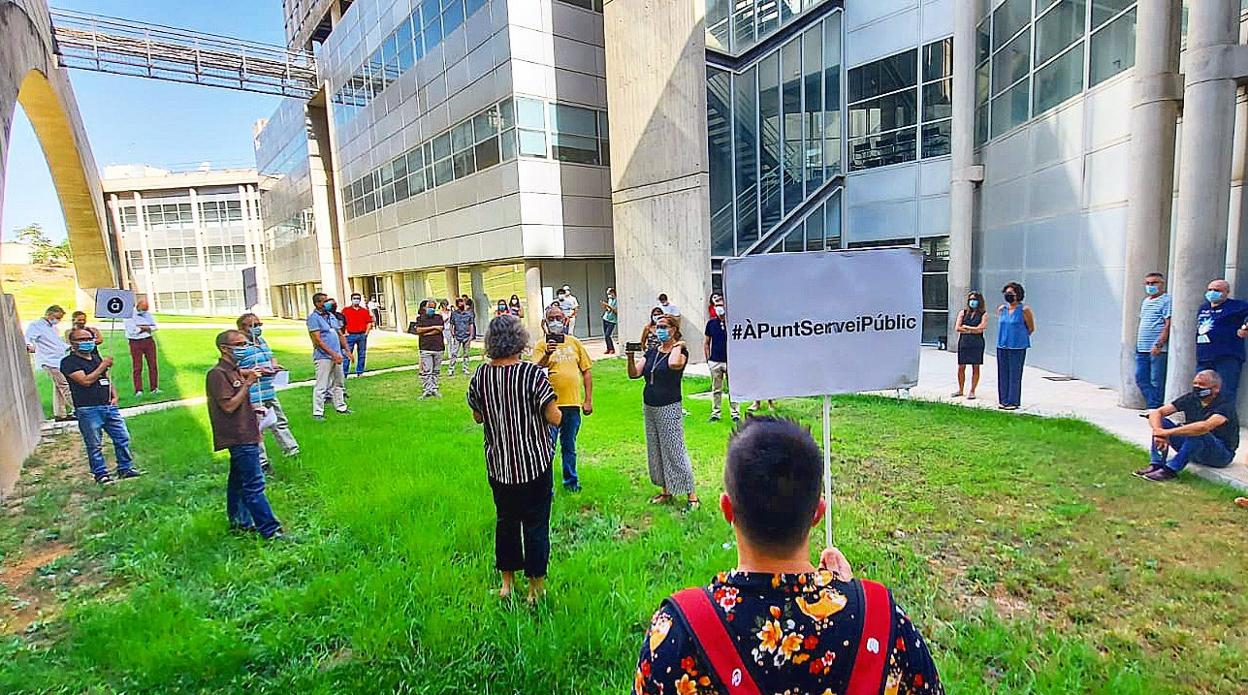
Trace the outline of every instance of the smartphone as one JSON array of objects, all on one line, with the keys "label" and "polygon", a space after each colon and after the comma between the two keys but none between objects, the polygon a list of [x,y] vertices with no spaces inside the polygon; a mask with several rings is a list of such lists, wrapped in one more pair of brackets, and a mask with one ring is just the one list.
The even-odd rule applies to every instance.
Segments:
[{"label": "smartphone", "polygon": [[642,351],[642,344],[639,342],[627,342],[625,348],[626,352],[636,353]]},{"label": "smartphone", "polygon": [[565,334],[547,334],[546,338],[546,342],[550,343],[551,342],[561,344],[565,342]]}]

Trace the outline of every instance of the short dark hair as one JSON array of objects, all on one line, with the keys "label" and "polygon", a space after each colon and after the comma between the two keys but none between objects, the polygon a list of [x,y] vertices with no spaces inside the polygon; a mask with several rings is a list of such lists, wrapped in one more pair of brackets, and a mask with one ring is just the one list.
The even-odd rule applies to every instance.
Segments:
[{"label": "short dark hair", "polygon": [[231,335],[239,335],[245,339],[247,336],[240,331],[235,329],[231,329],[220,332],[216,337],[215,343],[218,348],[225,346],[231,339]]},{"label": "short dark hair", "polygon": [[87,317],[86,313],[80,310],[78,310],[73,312],[71,316],[76,318],[77,317],[81,316],[85,319]]},{"label": "short dark hair", "polygon": [[668,300],[668,296],[664,293],[662,293],[658,295],[658,301],[662,302]]},{"label": "short dark hair", "polygon": [[1003,286],[1002,291],[1003,293],[1009,290],[1013,289],[1019,302],[1022,302],[1025,296],[1025,292],[1023,286],[1016,282],[1008,282]]},{"label": "short dark hair", "polygon": [[819,501],[823,479],[822,455],[809,430],[795,421],[772,417],[754,417],[748,419],[730,436],[724,473],[725,488],[734,509],[734,523],[750,542],[772,551],[787,552],[796,549],[808,536]]},{"label": "short dark hair", "polygon": [[318,301],[322,301],[328,299],[328,295],[322,292],[318,292],[312,295],[312,301],[314,304]]}]

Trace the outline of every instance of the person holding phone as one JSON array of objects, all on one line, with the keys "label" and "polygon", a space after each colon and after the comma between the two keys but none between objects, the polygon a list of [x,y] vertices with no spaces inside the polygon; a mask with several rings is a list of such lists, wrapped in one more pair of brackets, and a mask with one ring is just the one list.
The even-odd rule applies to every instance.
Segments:
[{"label": "person holding phone", "polygon": [[582,415],[590,415],[593,411],[592,395],[593,385],[591,368],[592,362],[582,343],[574,336],[567,334],[567,318],[561,308],[551,306],[546,313],[547,334],[544,341],[535,347],[533,358],[535,364],[548,370],[548,378],[555,392],[562,416],[560,425],[551,425],[552,442],[561,450],[563,485],[567,491],[575,493],[581,490],[577,469],[576,439],[580,428]]},{"label": "person holding phone", "polygon": [[654,336],[658,343],[656,347],[646,350],[639,362],[636,357],[637,344],[626,345],[629,378],[644,379],[643,408],[649,473],[653,483],[661,488],[661,493],[650,499],[653,504],[669,503],[675,495],[686,495],[686,511],[693,511],[701,507],[694,488],[693,471],[684,436],[681,379],[690,354],[681,338],[678,319],[662,314],[655,323]]}]

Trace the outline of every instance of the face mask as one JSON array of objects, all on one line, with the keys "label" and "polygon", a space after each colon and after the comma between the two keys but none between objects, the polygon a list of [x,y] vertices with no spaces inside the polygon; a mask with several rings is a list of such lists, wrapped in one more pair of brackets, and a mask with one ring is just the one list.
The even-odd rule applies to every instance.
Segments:
[{"label": "face mask", "polygon": [[498,306],[498,310],[500,311],[504,311],[508,308],[506,304],[501,304],[501,302]]},{"label": "face mask", "polygon": [[61,319],[49,319],[50,325],[54,326],[58,325],[61,321]]},{"label": "face mask", "polygon": [[1013,292],[1009,292],[1004,294],[1004,298],[1007,303],[1014,303],[1016,300],[1016,296]]},{"label": "face mask", "polygon": [[240,361],[245,359],[250,355],[252,348],[249,346],[241,346],[239,347],[233,347],[231,351],[234,359]]},{"label": "face mask", "polygon": [[95,344],[94,340],[84,340],[76,343],[76,348],[79,352],[90,353],[95,350]]},{"label": "face mask", "polygon": [[656,337],[662,342],[666,342],[670,339],[671,335],[670,330],[666,328],[658,328],[656,331]]},{"label": "face mask", "polygon": [[1155,285],[1146,285],[1145,288],[1146,294],[1152,296],[1156,295],[1160,293],[1160,288]]},{"label": "face mask", "polygon": [[970,299],[968,302],[968,306],[973,309],[979,308],[980,303],[978,299]]},{"label": "face mask", "polygon": [[257,338],[261,336],[262,332],[262,326],[254,326],[250,328],[250,333],[252,336]]},{"label": "face mask", "polygon": [[1193,388],[1192,393],[1195,397],[1203,399],[1208,397],[1212,395],[1212,389],[1206,388]]},{"label": "face mask", "polygon": [[355,298],[356,299],[352,299],[352,305],[357,307],[361,305],[362,301],[361,299]]},{"label": "face mask", "polygon": [[1212,304],[1213,303],[1220,302],[1224,296],[1222,292],[1214,290],[1210,290],[1205,293],[1205,297],[1208,302]]},{"label": "face mask", "polygon": [[565,323],[562,321],[549,321],[547,325],[550,332],[554,334],[562,334],[565,330]]},{"label": "face mask", "polygon": [[326,312],[333,312],[336,307],[336,303],[332,301],[326,301],[323,305]]},{"label": "face mask", "polygon": [[659,317],[657,316],[652,316],[651,319],[651,324],[656,324]]}]

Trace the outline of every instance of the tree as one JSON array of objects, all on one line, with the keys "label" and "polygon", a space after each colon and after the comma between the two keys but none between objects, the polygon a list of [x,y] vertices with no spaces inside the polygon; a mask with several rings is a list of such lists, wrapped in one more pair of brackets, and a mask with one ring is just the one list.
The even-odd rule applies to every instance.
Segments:
[{"label": "tree", "polygon": [[16,230],[16,241],[38,248],[51,246],[51,242],[43,230],[41,225],[36,222],[27,225]]},{"label": "tree", "polygon": [[32,247],[31,258],[32,263],[40,265],[54,265],[60,263],[72,263],[72,251],[67,238],[58,244],[54,245],[44,232],[39,223],[30,223],[24,227],[18,228],[15,235],[18,242],[26,244]]},{"label": "tree", "polygon": [[60,262],[69,265],[73,264],[73,251],[67,236],[58,244],[54,248],[56,259]]}]

